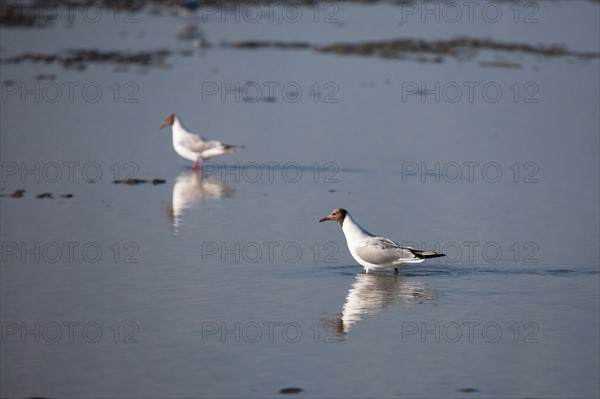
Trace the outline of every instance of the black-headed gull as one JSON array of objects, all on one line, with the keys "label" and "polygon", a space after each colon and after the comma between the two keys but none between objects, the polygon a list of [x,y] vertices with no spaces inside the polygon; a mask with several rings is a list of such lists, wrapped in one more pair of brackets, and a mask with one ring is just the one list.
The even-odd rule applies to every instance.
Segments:
[{"label": "black-headed gull", "polygon": [[429,258],[446,256],[429,250],[419,250],[406,246],[402,246],[392,240],[382,237],[378,237],[370,233],[354,221],[349,212],[342,208],[337,208],[330,213],[330,215],[319,220],[320,223],[329,220],[338,222],[341,226],[345,236],[349,250],[354,259],[365,268],[367,274],[371,270],[379,270],[392,269],[398,274],[397,266],[406,263],[420,263]]},{"label": "black-headed gull", "polygon": [[162,129],[168,126],[172,126],[173,146],[176,152],[183,158],[194,161],[192,169],[197,171],[200,161],[204,161],[212,157],[224,154],[230,153],[243,146],[224,144],[216,140],[207,140],[198,135],[192,133],[187,130],[176,115],[172,113],[165,117],[164,121],[160,127]]}]

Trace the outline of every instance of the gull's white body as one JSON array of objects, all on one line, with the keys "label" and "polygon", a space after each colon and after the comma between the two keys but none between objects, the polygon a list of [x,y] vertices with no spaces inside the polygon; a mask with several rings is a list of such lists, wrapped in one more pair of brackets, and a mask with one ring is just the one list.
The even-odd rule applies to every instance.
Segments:
[{"label": "gull's white body", "polygon": [[199,136],[188,131],[183,125],[176,115],[172,127],[172,132],[173,146],[178,155],[186,159],[193,161],[200,159],[205,160],[215,156],[233,152],[234,146],[225,145],[216,140],[206,140]]},{"label": "gull's white body", "polygon": [[383,237],[374,236],[353,220],[351,215],[347,213],[343,223],[342,227],[350,253],[357,262],[364,267],[367,273],[371,270],[392,270],[396,267],[404,263],[421,263],[425,259],[418,258],[410,251],[411,247],[403,247],[391,240]]},{"label": "gull's white body", "polygon": [[365,268],[366,274],[371,270],[384,270],[391,269],[398,273],[397,266],[407,263],[420,263],[429,258],[444,256],[433,251],[423,250],[419,250],[406,246],[402,246],[392,240],[382,237],[376,236],[370,233],[357,223],[352,217],[349,212],[342,208],[337,208],[326,217],[318,221],[321,222],[329,220],[338,222],[341,226],[346,239],[349,250],[354,259]]}]

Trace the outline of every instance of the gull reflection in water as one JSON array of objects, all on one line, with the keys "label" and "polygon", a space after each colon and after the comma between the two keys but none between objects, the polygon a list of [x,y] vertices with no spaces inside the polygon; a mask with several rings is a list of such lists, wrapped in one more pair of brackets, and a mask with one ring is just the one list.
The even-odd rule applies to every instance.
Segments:
[{"label": "gull reflection in water", "polygon": [[185,172],[176,178],[173,188],[172,203],[167,209],[167,213],[170,221],[175,230],[178,231],[185,210],[207,199],[218,199],[222,197],[231,197],[234,191],[229,184],[218,181],[210,177],[205,176],[201,172],[197,171]]},{"label": "gull reflection in water", "polygon": [[333,320],[328,320],[326,324],[329,332],[338,337],[348,333],[355,324],[370,315],[375,314],[389,307],[399,305],[410,305],[422,303],[433,298],[433,292],[421,283],[408,280],[400,275],[372,274],[357,274],[356,279],[347,294],[341,317]]}]

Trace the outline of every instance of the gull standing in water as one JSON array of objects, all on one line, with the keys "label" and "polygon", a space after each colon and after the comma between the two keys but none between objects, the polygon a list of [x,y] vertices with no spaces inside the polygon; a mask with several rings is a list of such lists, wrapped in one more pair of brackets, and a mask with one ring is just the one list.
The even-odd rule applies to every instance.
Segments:
[{"label": "gull standing in water", "polygon": [[342,208],[337,208],[331,212],[328,216],[319,220],[320,223],[329,220],[338,222],[341,226],[345,236],[349,250],[354,259],[365,268],[366,274],[371,270],[381,270],[392,269],[398,274],[397,266],[406,263],[420,263],[429,258],[445,256],[445,254],[441,254],[428,250],[419,250],[406,246],[402,246],[392,240],[382,237],[375,236],[367,231],[357,223],[353,219],[349,212]]},{"label": "gull standing in water", "polygon": [[160,128],[162,129],[168,126],[172,126],[173,146],[176,152],[183,158],[194,161],[192,169],[197,171],[201,161],[204,161],[212,157],[224,154],[230,153],[243,146],[224,144],[216,140],[207,140],[198,135],[192,133],[187,130],[179,119],[175,114],[171,113],[166,116]]}]

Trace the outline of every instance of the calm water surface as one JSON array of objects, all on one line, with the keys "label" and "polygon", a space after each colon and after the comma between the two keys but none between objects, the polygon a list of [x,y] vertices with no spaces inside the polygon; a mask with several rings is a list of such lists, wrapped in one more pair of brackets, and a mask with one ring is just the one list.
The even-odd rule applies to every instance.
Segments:
[{"label": "calm water surface", "polygon": [[[27,51],[45,53],[77,48],[134,51],[168,48],[167,68],[89,64],[84,71],[65,70],[57,64],[2,64],[1,154],[2,158],[1,375],[2,397],[277,397],[283,387],[303,388],[298,397],[593,397],[599,396],[599,109],[599,58],[545,57],[483,50],[468,59],[443,57],[440,63],[323,54],[308,50],[222,48],[220,42],[253,39],[302,40],[317,44],[411,37],[432,40],[463,36],[540,45],[560,45],[572,51],[598,52],[599,6],[596,2],[540,2],[536,24],[515,23],[511,15],[494,24],[476,18],[475,23],[422,23],[392,5],[339,5],[336,23],[315,23],[309,8],[299,22],[222,23],[217,14],[200,25],[212,47],[201,49],[174,37],[183,20],[163,10],[158,16],[142,10],[133,24],[116,23],[110,16],[93,24],[80,20],[37,29],[2,28],[0,56],[4,59]],[[366,275],[350,256],[338,225],[316,221],[340,205],[350,210],[357,221],[371,231],[400,242],[445,252],[447,257],[405,267],[399,275]],[[202,175],[172,151],[170,132],[157,129],[168,112],[177,112],[190,129],[247,148],[206,165]],[[41,91],[49,84],[65,84],[78,83],[72,102],[66,94],[54,104]],[[207,85],[226,91],[238,83],[254,99],[252,88],[263,88],[259,102],[244,101],[234,90],[207,96]],[[129,177],[166,180],[166,184],[129,186],[112,182]],[[9,94],[14,82],[42,93],[38,102],[33,95]],[[81,90],[86,84],[101,88],[103,94],[93,103]],[[480,61],[517,63],[517,68],[483,67]],[[425,96],[406,94],[413,84],[434,92]],[[264,100],[269,82],[276,82],[273,102]],[[482,88],[502,90],[495,102]],[[51,191],[55,199],[35,199],[35,195]],[[26,190],[23,199],[7,196],[18,189]],[[284,85],[300,98],[290,102]],[[464,90],[456,102],[455,87]],[[468,83],[475,89],[469,101]]]}]

